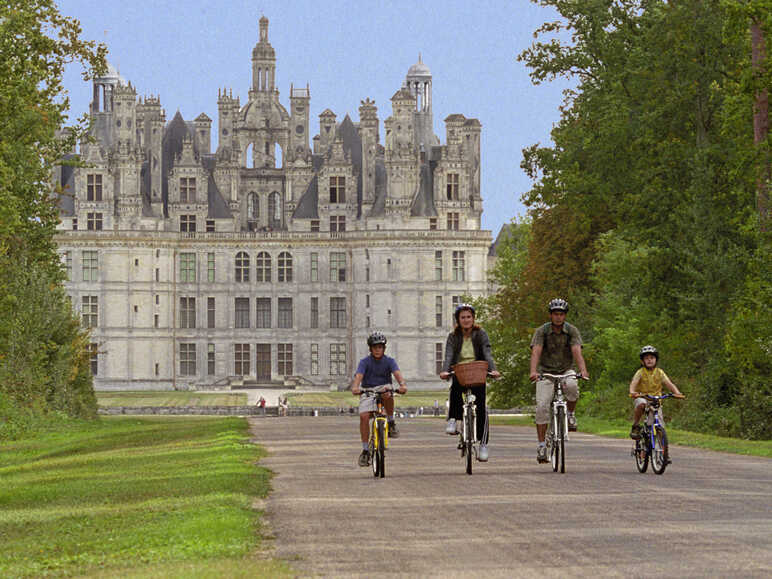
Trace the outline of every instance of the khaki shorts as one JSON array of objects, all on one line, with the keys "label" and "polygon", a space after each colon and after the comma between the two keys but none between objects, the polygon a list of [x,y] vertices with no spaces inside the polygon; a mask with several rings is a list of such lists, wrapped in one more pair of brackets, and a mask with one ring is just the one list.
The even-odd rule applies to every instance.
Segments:
[{"label": "khaki shorts", "polygon": [[[645,406],[647,402],[647,399],[643,397],[637,397],[634,402],[634,409],[640,406]],[[664,425],[664,417],[662,413],[662,407],[661,404],[658,410],[660,424]],[[642,414],[642,422],[647,421],[648,417],[646,414]]]},{"label": "khaki shorts", "polygon": [[[373,412],[376,410],[376,396],[369,394],[364,393],[360,394],[359,410],[359,414]],[[373,387],[367,387],[367,390],[383,391],[391,386],[391,384],[384,385]]]},{"label": "khaki shorts", "polygon": [[[536,381],[536,400],[535,423],[540,425],[549,423],[550,407],[554,392],[554,383],[550,380],[544,379]],[[567,400],[572,402],[578,400],[578,382],[576,378],[566,380],[563,389],[564,394]]]}]

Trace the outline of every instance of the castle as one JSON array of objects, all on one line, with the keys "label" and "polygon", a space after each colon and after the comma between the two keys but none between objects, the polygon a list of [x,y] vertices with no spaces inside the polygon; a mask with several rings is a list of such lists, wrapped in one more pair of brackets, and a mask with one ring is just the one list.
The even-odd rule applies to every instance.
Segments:
[{"label": "castle", "polygon": [[481,122],[455,113],[445,117],[445,145],[433,132],[432,75],[420,57],[391,99],[392,114],[383,121],[383,145],[377,108],[370,98],[361,101],[358,123],[327,109],[319,115],[319,132],[310,140],[310,88],[290,87],[289,110],[282,105],[275,84],[276,54],[268,39],[268,18],[259,20],[259,40],[252,52],[252,82],[245,105],[228,90],[218,90],[217,147],[211,151],[212,121],[205,113],[188,122],[178,112],[168,123],[158,97],[138,98],[135,88],[110,67],[106,75],[93,80],[92,141],[80,143],[81,167],[62,165],[56,175],[65,192],[60,196],[61,222],[56,238],[68,274],[67,290],[85,325],[92,328],[92,370],[96,389],[202,388],[243,384],[346,386],[366,349],[366,337],[374,328],[389,336],[388,354],[396,357],[410,385],[436,387],[445,339],[452,325],[452,311],[462,296],[486,295],[491,232],[481,230],[480,151]]}]

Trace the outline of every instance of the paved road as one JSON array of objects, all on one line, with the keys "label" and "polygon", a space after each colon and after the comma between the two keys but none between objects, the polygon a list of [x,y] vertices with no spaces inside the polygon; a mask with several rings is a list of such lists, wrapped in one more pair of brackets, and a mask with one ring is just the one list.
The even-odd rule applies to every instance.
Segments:
[{"label": "paved road", "polygon": [[373,479],[371,470],[355,466],[359,450],[357,421],[349,417],[251,419],[254,438],[271,452],[261,463],[274,471],[273,490],[264,507],[275,538],[275,556],[289,561],[303,575],[335,576],[486,577],[770,577],[772,569],[772,460],[743,457],[682,447],[671,448],[672,463],[664,475],[638,474],[629,452],[631,443],[578,433],[568,442],[566,474],[560,475],[535,460],[534,432],[532,428],[492,427],[490,463],[477,463],[474,475],[466,475],[453,438],[443,434],[444,422],[426,418],[401,421],[402,436],[389,446],[386,479]]}]

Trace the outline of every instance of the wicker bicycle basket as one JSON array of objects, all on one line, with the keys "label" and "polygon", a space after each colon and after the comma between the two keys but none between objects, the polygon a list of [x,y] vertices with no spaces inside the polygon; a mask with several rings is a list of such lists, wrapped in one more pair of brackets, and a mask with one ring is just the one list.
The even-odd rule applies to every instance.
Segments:
[{"label": "wicker bicycle basket", "polygon": [[486,382],[488,367],[488,361],[475,361],[466,363],[454,365],[452,368],[460,384],[467,387],[484,386]]}]

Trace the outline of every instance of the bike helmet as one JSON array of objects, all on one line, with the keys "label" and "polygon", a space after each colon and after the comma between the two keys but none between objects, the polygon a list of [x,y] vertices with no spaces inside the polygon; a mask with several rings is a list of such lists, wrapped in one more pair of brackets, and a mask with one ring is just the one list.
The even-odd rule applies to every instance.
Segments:
[{"label": "bike helmet", "polygon": [[560,311],[567,312],[568,310],[568,304],[566,300],[559,298],[555,298],[549,302],[548,308],[550,312],[556,311]]},{"label": "bike helmet", "polygon": [[644,345],[646,346],[642,347],[639,353],[639,358],[642,360],[645,355],[649,354],[654,355],[658,361],[659,355],[658,350],[654,346],[648,345]]},{"label": "bike helmet", "polygon": [[367,339],[367,343],[369,347],[380,344],[386,346],[387,340],[385,336],[382,332],[378,331],[374,331],[369,335]]},{"label": "bike helmet", "polygon": [[472,312],[473,318],[476,314],[475,309],[471,304],[465,303],[460,303],[455,309],[454,314],[454,318],[457,324],[459,319],[460,312],[464,310],[468,310]]}]

